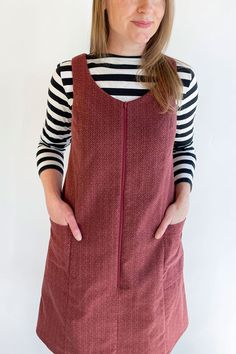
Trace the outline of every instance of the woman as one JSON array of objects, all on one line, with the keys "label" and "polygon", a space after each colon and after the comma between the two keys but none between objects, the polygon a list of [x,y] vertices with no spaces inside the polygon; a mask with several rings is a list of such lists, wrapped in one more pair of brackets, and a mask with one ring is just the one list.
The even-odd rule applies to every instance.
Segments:
[{"label": "woman", "polygon": [[[170,37],[173,20],[173,5],[171,0],[93,0],[93,8],[90,53],[77,55],[70,60],[59,63],[51,79],[48,95],[47,115],[37,151],[38,172],[43,184],[51,228],[36,333],[52,352],[59,354],[111,353],[122,354],[142,353],[153,354],[169,354],[188,325],[188,318],[183,273],[184,258],[182,242],[182,231],[189,207],[189,201],[196,158],[193,143],[193,123],[197,105],[198,91],[195,73],[189,65],[162,53]],[[63,163],[63,152],[71,142],[71,147],[65,180],[62,189]]]}]

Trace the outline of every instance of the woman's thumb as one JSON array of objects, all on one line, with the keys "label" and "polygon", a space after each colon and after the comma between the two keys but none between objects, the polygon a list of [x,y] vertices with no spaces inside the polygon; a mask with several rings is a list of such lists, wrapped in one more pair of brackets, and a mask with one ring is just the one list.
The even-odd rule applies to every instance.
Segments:
[{"label": "woman's thumb", "polygon": [[76,240],[81,241],[82,239],[82,235],[80,230],[77,224],[75,217],[71,217],[70,220],[67,220],[72,233]]}]

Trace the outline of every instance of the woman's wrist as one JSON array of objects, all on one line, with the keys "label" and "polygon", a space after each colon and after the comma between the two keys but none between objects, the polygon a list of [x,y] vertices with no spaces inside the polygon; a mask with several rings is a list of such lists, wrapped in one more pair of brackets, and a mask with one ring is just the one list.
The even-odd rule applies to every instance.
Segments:
[{"label": "woman's wrist", "polygon": [[51,193],[49,192],[45,194],[46,201],[47,203],[49,202],[53,203],[51,202],[57,202],[62,200],[61,195],[60,193],[52,192]]},{"label": "woman's wrist", "polygon": [[187,182],[179,182],[181,183],[177,183],[175,187],[175,201],[178,203],[182,202],[189,199],[190,195],[190,184]]}]

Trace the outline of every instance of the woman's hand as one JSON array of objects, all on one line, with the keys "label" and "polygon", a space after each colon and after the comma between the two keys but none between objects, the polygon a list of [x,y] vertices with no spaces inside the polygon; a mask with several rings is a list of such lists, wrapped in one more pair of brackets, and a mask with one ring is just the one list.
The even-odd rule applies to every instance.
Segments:
[{"label": "woman's hand", "polygon": [[70,228],[73,235],[76,239],[76,240],[80,241],[82,238],[81,232],[78,226],[75,218],[74,213],[70,205],[65,202],[59,197],[51,197],[47,199],[46,198],[46,203],[48,211],[49,216],[52,221],[60,225],[64,226],[69,225]]},{"label": "woman's hand", "polygon": [[189,197],[187,194],[186,196],[177,198],[175,202],[169,205],[166,211],[163,219],[156,231],[155,233],[155,237],[156,239],[160,239],[163,235],[165,231],[169,224],[174,224],[178,223],[182,221],[186,218],[189,208]]}]

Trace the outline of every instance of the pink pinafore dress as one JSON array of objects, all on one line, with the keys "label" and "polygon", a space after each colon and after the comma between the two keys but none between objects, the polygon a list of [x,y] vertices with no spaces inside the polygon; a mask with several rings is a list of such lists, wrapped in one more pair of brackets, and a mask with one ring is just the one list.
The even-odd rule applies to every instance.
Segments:
[{"label": "pink pinafore dress", "polygon": [[[183,273],[184,257],[182,242],[182,233],[185,220],[178,223],[169,225],[161,239],[155,239],[154,234],[162,220],[166,209],[174,200],[175,189],[173,167],[173,147],[176,131],[176,113],[170,112],[161,115],[161,108],[150,91],[136,99],[126,102],[114,98],[101,89],[90,74],[86,60],[86,54],[83,53],[72,58],[73,89],[72,128],[72,138],[68,166],[62,190],[62,199],[72,207],[83,238],[80,242],[74,238],[68,225],[60,225],[50,220],[50,237],[43,281],[36,332],[38,336],[54,354],[169,354],[188,325],[188,317]],[[176,69],[176,62],[171,59]]]}]

